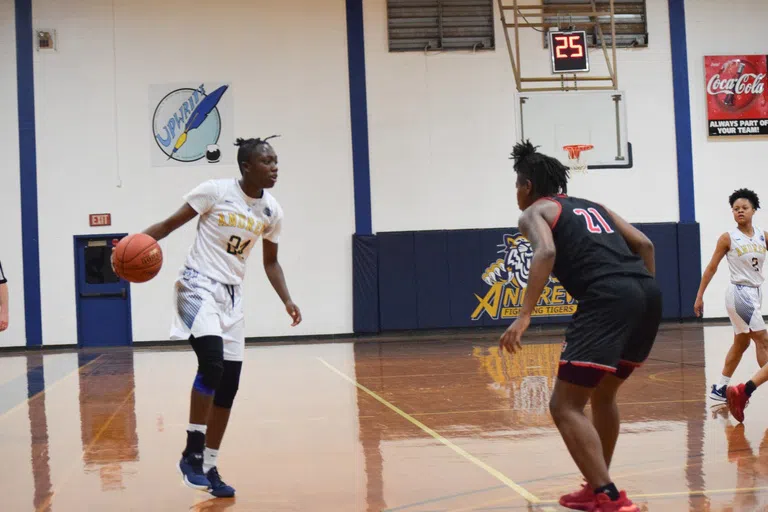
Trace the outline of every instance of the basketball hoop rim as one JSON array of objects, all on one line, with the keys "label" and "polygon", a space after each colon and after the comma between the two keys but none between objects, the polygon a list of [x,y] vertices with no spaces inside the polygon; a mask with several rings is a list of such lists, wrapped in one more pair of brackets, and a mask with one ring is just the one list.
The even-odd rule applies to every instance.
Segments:
[{"label": "basketball hoop rim", "polygon": [[571,145],[567,145],[563,146],[563,149],[568,152],[570,159],[578,159],[581,152],[590,150],[594,148],[594,146],[590,144],[573,144]]},{"label": "basketball hoop rim", "polygon": [[591,144],[572,144],[563,146],[563,149],[568,152],[569,163],[569,167],[572,172],[583,173],[587,173],[588,167],[587,163],[582,161],[580,157],[582,152],[589,151],[595,147]]}]

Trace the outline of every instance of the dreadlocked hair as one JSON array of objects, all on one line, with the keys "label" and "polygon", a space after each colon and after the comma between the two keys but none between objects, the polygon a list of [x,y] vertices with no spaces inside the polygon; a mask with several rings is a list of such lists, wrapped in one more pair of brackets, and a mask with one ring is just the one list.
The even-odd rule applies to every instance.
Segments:
[{"label": "dreadlocked hair", "polygon": [[758,195],[754,191],[744,188],[736,190],[729,196],[729,201],[731,208],[737,199],[745,199],[749,201],[755,210],[759,209],[760,205]]},{"label": "dreadlocked hair", "polygon": [[567,192],[567,184],[569,177],[569,169],[557,159],[537,152],[537,146],[533,146],[527,139],[516,144],[510,158],[515,160],[514,169],[519,178],[530,180],[532,185],[532,191],[536,196],[543,197]]},{"label": "dreadlocked hair", "polygon": [[259,138],[248,138],[250,139],[237,138],[234,145],[239,146],[237,157],[238,163],[246,162],[250,160],[252,153],[256,151],[263,146],[269,146],[268,140],[279,137],[279,135],[273,135],[263,139]]}]

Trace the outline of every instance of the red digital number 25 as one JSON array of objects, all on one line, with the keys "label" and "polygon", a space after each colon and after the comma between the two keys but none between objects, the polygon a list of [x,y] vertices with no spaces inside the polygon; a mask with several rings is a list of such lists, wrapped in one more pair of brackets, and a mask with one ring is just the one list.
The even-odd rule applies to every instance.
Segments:
[{"label": "red digital number 25", "polygon": [[[582,46],[579,43],[580,35],[574,35],[566,36],[564,35],[553,36],[558,45],[555,46],[556,58],[560,59],[569,58],[578,58],[584,55]],[[562,51],[570,48],[576,51],[570,54],[567,54]]]}]

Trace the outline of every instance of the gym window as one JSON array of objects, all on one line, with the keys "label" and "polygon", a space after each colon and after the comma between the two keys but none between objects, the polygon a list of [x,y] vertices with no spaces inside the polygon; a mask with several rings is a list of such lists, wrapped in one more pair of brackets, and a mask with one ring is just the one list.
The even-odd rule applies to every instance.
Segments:
[{"label": "gym window", "polygon": [[475,51],[495,49],[493,0],[387,0],[389,51],[393,52],[410,51],[447,51],[468,50]]},{"label": "gym window", "polygon": [[[614,0],[614,7],[616,42],[616,48],[648,47],[648,35],[646,5],[646,0]],[[590,17],[572,15],[568,16],[558,15],[558,10],[565,4],[576,6],[573,10],[591,10],[591,0],[542,0],[545,14],[552,13],[545,16],[543,21],[556,27],[566,28],[570,26],[577,30],[585,30],[587,34],[587,42],[590,47],[601,47],[602,43],[599,33]],[[611,46],[610,0],[595,0],[596,11],[605,14],[597,17],[607,46]],[[543,39],[545,48],[549,46],[545,31]]]}]

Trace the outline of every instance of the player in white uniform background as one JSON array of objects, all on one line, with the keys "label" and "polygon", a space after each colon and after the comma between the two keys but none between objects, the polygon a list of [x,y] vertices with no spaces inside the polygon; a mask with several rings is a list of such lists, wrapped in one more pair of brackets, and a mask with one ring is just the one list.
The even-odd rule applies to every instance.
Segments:
[{"label": "player in white uniform background", "polygon": [[228,421],[233,400],[237,392],[244,353],[244,314],[240,287],[245,275],[246,260],[259,238],[263,238],[263,264],[268,278],[293,320],[293,327],[301,322],[300,310],[291,299],[277,256],[283,213],[275,198],[266,190],[274,186],[278,177],[277,157],[268,139],[237,139],[240,178],[208,180],[186,194],[184,205],[167,219],[148,228],[145,233],[159,241],[198,215],[197,233],[175,285],[175,309],[171,332],[172,339],[188,339],[198,357],[198,371],[192,386],[187,444],[178,465],[186,485],[207,491],[218,497],[233,497],[236,490],[223,482],[216,466],[218,452]]},{"label": "player in white uniform background", "polygon": [[703,274],[694,307],[697,316],[703,316],[703,295],[723,257],[727,259],[730,275],[730,282],[726,290],[726,308],[734,330],[734,341],[726,357],[720,382],[712,385],[709,398],[722,402],[726,401],[726,388],[745,351],[750,346],[750,340],[754,340],[758,364],[762,367],[768,362],[768,335],[761,311],[762,298],[761,287],[764,281],[763,268],[766,252],[766,233],[760,228],[753,225],[752,219],[759,206],[759,199],[756,193],[748,189],[738,189],[728,198],[737,225],[735,229],[720,236],[711,260]]}]

